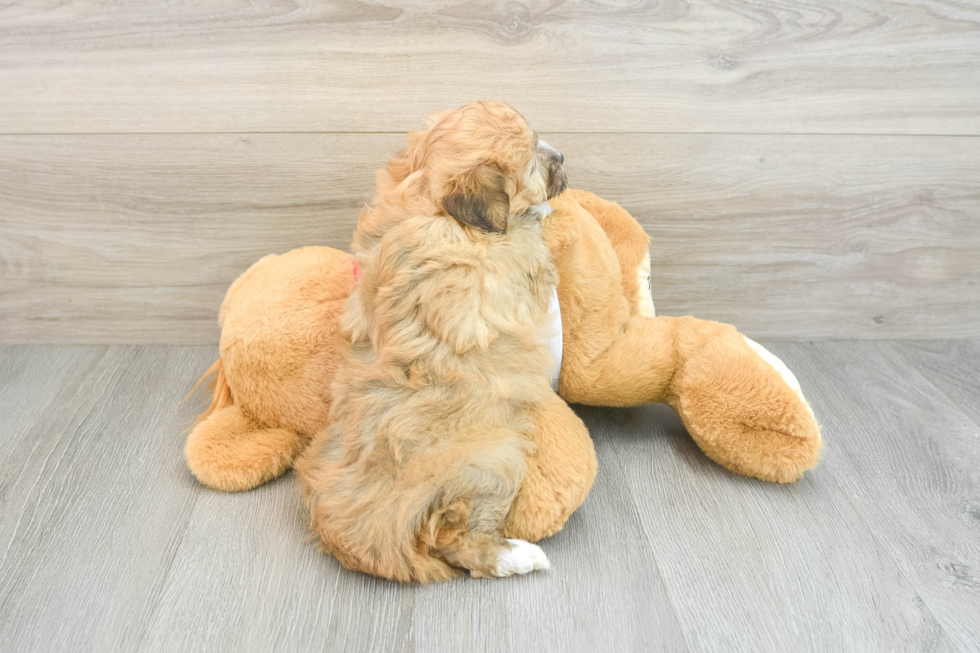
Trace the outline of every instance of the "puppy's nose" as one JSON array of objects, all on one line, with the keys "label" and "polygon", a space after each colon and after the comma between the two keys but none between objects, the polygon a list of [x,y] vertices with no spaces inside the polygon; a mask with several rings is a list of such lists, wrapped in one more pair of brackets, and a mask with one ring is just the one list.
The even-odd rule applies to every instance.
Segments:
[{"label": "puppy's nose", "polygon": [[564,163],[564,157],[562,153],[558,152],[558,159],[561,165],[562,164]]}]

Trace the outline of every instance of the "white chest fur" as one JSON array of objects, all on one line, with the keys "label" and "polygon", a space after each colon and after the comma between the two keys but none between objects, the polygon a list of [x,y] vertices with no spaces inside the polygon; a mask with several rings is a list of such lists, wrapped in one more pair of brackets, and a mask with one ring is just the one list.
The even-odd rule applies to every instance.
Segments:
[{"label": "white chest fur", "polygon": [[[553,389],[557,392],[562,360],[563,343],[560,307],[558,299],[557,288],[553,288],[549,304],[548,315],[548,337],[546,341],[552,361],[552,374],[551,379]],[[532,211],[536,212],[542,220],[554,211],[548,201],[531,207]]]},{"label": "white chest fur", "polygon": [[549,305],[548,318],[549,328],[549,335],[547,343],[552,361],[552,387],[557,392],[562,359],[563,341],[560,307],[558,299],[557,288],[553,288],[552,294]]}]

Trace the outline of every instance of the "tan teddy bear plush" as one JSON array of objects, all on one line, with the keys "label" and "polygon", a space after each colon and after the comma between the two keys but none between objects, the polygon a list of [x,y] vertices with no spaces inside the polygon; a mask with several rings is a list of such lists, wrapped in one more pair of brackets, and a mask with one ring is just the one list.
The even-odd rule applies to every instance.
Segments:
[{"label": "tan teddy bear plush", "polygon": [[[706,455],[729,470],[768,481],[792,482],[817,463],[821,446],[820,430],[794,376],[777,358],[729,325],[686,317],[655,317],[649,286],[649,239],[637,222],[620,206],[579,190],[569,190],[551,201],[553,212],[544,219],[546,238],[558,271],[556,321],[560,320],[560,344],[552,344],[558,359],[557,396],[536,417],[527,474],[507,521],[506,536],[534,541],[557,531],[586,497],[596,473],[595,454],[586,427],[565,402],[624,407],[662,401],[676,409],[691,436]],[[343,340],[339,321],[355,284],[356,266],[351,255],[328,247],[307,247],[262,258],[231,285],[221,308],[220,358],[207,374],[217,373],[212,402],[187,438],[186,455],[191,471],[206,486],[225,491],[244,491],[275,478],[291,467],[315,434],[327,426],[331,402],[331,384],[342,360]]]}]

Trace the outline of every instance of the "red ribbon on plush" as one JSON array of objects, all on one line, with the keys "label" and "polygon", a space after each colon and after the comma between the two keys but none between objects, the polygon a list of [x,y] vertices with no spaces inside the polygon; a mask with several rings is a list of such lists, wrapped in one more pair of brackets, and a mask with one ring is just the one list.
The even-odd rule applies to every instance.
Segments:
[{"label": "red ribbon on plush", "polygon": [[360,267],[356,259],[352,259],[352,271],[355,282],[359,281],[361,273]]}]

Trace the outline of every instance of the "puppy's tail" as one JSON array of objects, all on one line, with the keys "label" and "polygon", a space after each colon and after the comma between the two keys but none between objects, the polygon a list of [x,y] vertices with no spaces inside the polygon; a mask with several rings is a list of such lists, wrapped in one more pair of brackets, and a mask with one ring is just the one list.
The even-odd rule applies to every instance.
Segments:
[{"label": "puppy's tail", "polygon": [[234,403],[230,389],[223,368],[222,360],[219,358],[202,376],[183,400],[182,403],[195,393],[205,380],[213,374],[217,374],[210,384],[212,391],[212,399],[209,406],[194,422],[192,426],[199,424],[214,412]]}]

